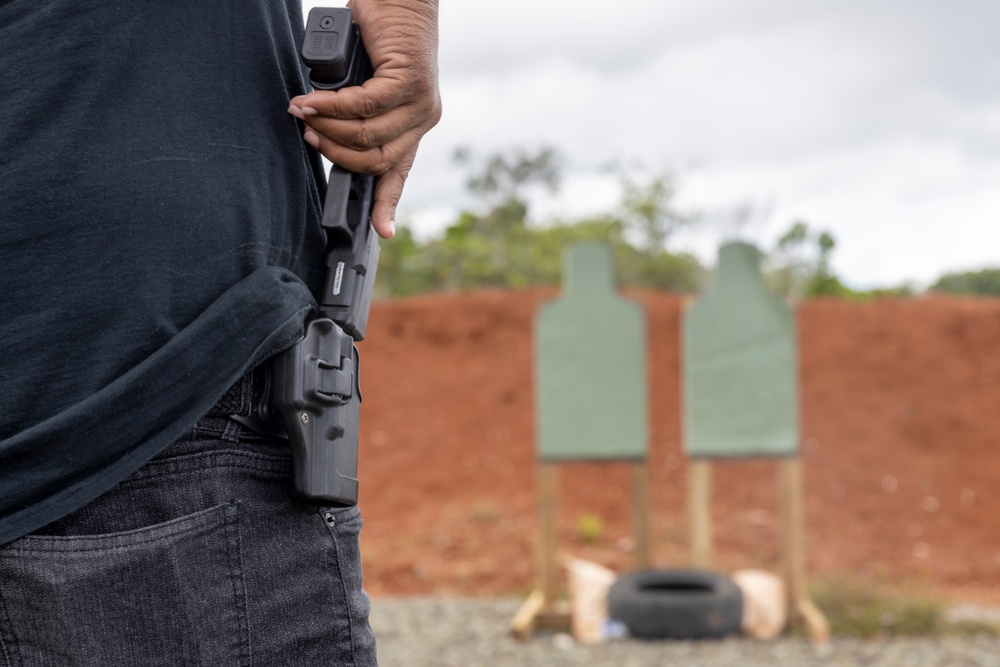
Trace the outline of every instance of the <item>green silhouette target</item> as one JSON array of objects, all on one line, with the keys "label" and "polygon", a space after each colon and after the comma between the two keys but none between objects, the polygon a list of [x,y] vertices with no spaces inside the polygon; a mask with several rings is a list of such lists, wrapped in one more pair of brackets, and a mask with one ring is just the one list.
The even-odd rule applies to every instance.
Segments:
[{"label": "green silhouette target", "polygon": [[784,301],[767,290],[760,275],[760,251],[747,243],[731,243],[721,247],[714,284],[709,292],[690,307],[685,316],[683,328],[683,364],[684,436],[686,452],[693,458],[729,457],[792,456],[798,453],[798,393],[795,330],[792,312]]},{"label": "green silhouette target", "polygon": [[645,459],[647,447],[647,409],[645,359],[645,316],[639,305],[618,295],[614,286],[611,249],[602,244],[582,244],[568,247],[564,256],[564,294],[543,306],[535,322],[537,423],[539,457],[542,461]]}]

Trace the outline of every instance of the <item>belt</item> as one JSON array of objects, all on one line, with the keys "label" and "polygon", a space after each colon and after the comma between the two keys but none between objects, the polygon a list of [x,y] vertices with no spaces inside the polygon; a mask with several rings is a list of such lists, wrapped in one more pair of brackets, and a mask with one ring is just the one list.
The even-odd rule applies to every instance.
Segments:
[{"label": "belt", "polygon": [[249,416],[263,398],[269,385],[270,373],[270,366],[265,363],[254,368],[249,371],[232,385],[206,414],[207,417]]},{"label": "belt", "polygon": [[[280,417],[269,410],[269,401],[272,369],[270,362],[265,362],[250,370],[233,384],[202,418],[227,418],[262,435],[287,439],[287,435]],[[198,424],[185,431],[185,436],[192,435]]]}]

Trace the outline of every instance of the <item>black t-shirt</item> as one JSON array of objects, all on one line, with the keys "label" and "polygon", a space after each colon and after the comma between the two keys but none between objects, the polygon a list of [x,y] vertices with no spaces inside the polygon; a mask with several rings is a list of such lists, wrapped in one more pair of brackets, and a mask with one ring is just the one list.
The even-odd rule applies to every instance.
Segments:
[{"label": "black t-shirt", "polygon": [[249,367],[298,338],[321,276],[323,239],[319,211],[324,178],[318,155],[304,144],[297,121],[286,112],[290,98],[307,90],[295,49],[303,29],[300,1],[127,0],[123,2],[9,0],[0,6],[0,544],[30,532],[92,500],[149,460],[192,425]]}]

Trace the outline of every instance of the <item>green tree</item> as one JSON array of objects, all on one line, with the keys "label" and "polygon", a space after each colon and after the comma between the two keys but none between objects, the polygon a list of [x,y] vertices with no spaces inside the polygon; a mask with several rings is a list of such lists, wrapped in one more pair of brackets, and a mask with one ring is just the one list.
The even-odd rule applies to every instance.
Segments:
[{"label": "green tree", "polygon": [[828,232],[824,231],[817,236],[818,256],[816,270],[808,280],[805,287],[805,298],[829,296],[834,297],[852,296],[852,291],[843,285],[839,279],[832,272],[830,268],[830,256],[836,244],[835,239]]},{"label": "green tree", "polygon": [[375,298],[402,297],[439,290],[447,275],[447,267],[439,264],[432,255],[427,252],[426,244],[419,243],[414,237],[412,230],[405,222],[400,221],[394,237],[388,241],[380,241],[381,249],[376,277]]},{"label": "green tree", "polygon": [[431,244],[429,251],[448,267],[448,275],[441,287],[445,289],[467,289],[475,287],[522,287],[538,283],[531,250],[532,231],[528,224],[527,190],[537,186],[553,194],[559,190],[561,159],[553,148],[544,146],[534,151],[515,149],[508,154],[495,153],[479,160],[466,149],[458,149],[454,161],[470,170],[466,180],[466,189],[482,202],[482,213],[463,212],[457,221],[447,229],[440,244]]},{"label": "green tree", "polygon": [[466,188],[470,193],[484,199],[489,206],[495,206],[511,200],[523,198],[525,186],[542,185],[551,193],[555,193],[560,186],[562,158],[553,147],[543,146],[533,151],[520,148],[511,149],[508,154],[498,152],[491,154],[484,159],[478,159],[468,147],[458,147],[453,154],[453,161],[471,170],[466,179]]},{"label": "green tree", "polygon": [[1000,296],[1000,268],[985,268],[980,270],[967,272],[949,273],[940,276],[930,288],[932,291],[960,294]]},{"label": "green tree", "polygon": [[478,207],[462,212],[440,237],[418,244],[405,226],[401,226],[396,238],[384,244],[377,287],[380,296],[401,296],[435,290],[459,290],[487,287],[524,287],[536,285],[557,285],[561,282],[563,249],[569,244],[585,241],[603,241],[614,248],[620,284],[676,290],[695,290],[702,269],[693,256],[668,252],[666,245],[674,232],[693,218],[679,213],[673,204],[675,189],[668,173],[642,180],[622,177],[622,200],[612,212],[579,220],[555,220],[543,225],[530,220],[529,195],[533,189],[556,194],[561,180],[561,158],[553,148],[543,147],[533,151],[517,149],[480,158],[465,149],[456,150],[455,161],[467,170],[466,190],[478,200]]},{"label": "green tree", "polygon": [[767,257],[766,280],[777,293],[793,299],[798,299],[828,296],[850,297],[854,293],[843,285],[830,266],[832,252],[836,245],[836,239],[827,231],[813,232],[805,221],[798,220],[779,239],[774,249]]},{"label": "green tree", "polygon": [[811,262],[808,255],[808,240],[809,232],[808,225],[802,221],[796,221],[778,240],[775,247],[765,258],[765,268],[766,279],[772,289],[780,295],[791,298],[801,298],[805,283],[811,271]]},{"label": "green tree", "polygon": [[638,238],[638,247],[650,253],[663,252],[671,236],[681,228],[693,222],[693,216],[679,212],[673,202],[676,192],[674,180],[670,173],[656,173],[642,182],[632,175],[621,173],[621,182],[623,194],[620,206],[620,214],[626,229]]}]

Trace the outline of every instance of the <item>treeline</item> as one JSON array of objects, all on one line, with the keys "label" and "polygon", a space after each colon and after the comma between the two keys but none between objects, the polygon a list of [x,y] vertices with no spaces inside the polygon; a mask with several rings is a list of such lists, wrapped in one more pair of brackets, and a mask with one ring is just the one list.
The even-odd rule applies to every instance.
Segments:
[{"label": "treeline", "polygon": [[[405,224],[400,224],[395,238],[383,244],[375,291],[383,298],[442,291],[560,285],[562,274],[562,251],[569,243],[599,240],[613,247],[618,284],[682,292],[696,292],[708,273],[692,254],[670,251],[670,242],[679,229],[699,223],[696,215],[678,210],[674,200],[676,192],[670,173],[639,177],[620,170],[622,198],[609,212],[580,219],[548,221],[543,225],[531,220],[528,194],[542,188],[555,194],[561,181],[561,157],[550,147],[532,151],[518,150],[478,157],[465,150],[456,151],[455,160],[466,169],[466,188],[479,204],[476,210],[465,210],[439,237],[419,242]],[[845,287],[831,269],[830,260],[837,241],[827,231],[811,229],[806,222],[797,221],[764,256],[763,267],[766,280],[776,292],[796,300],[818,297],[867,298],[884,295],[908,296],[914,292],[909,286],[860,293]],[[978,294],[1000,294],[1000,269],[944,276],[931,289]]]},{"label": "treeline", "polygon": [[543,148],[533,152],[519,150],[478,159],[465,151],[458,151],[455,159],[467,169],[466,189],[481,203],[479,210],[462,212],[440,237],[418,243],[409,228],[401,225],[394,240],[383,244],[376,285],[380,296],[405,296],[424,292],[465,290],[477,288],[557,285],[561,283],[563,247],[574,242],[602,241],[613,247],[619,284],[682,291],[696,290],[703,270],[694,255],[670,252],[666,245],[675,231],[692,221],[676,209],[673,202],[674,190],[669,175],[658,175],[640,182],[623,175],[622,198],[612,212],[577,220],[555,220],[541,226],[530,221],[528,193],[541,187],[555,193],[561,180],[560,158],[553,149]]},{"label": "treeline", "polygon": [[1000,268],[987,268],[978,271],[955,273],[949,273],[942,276],[930,287],[932,291],[960,294],[1000,296]]}]

